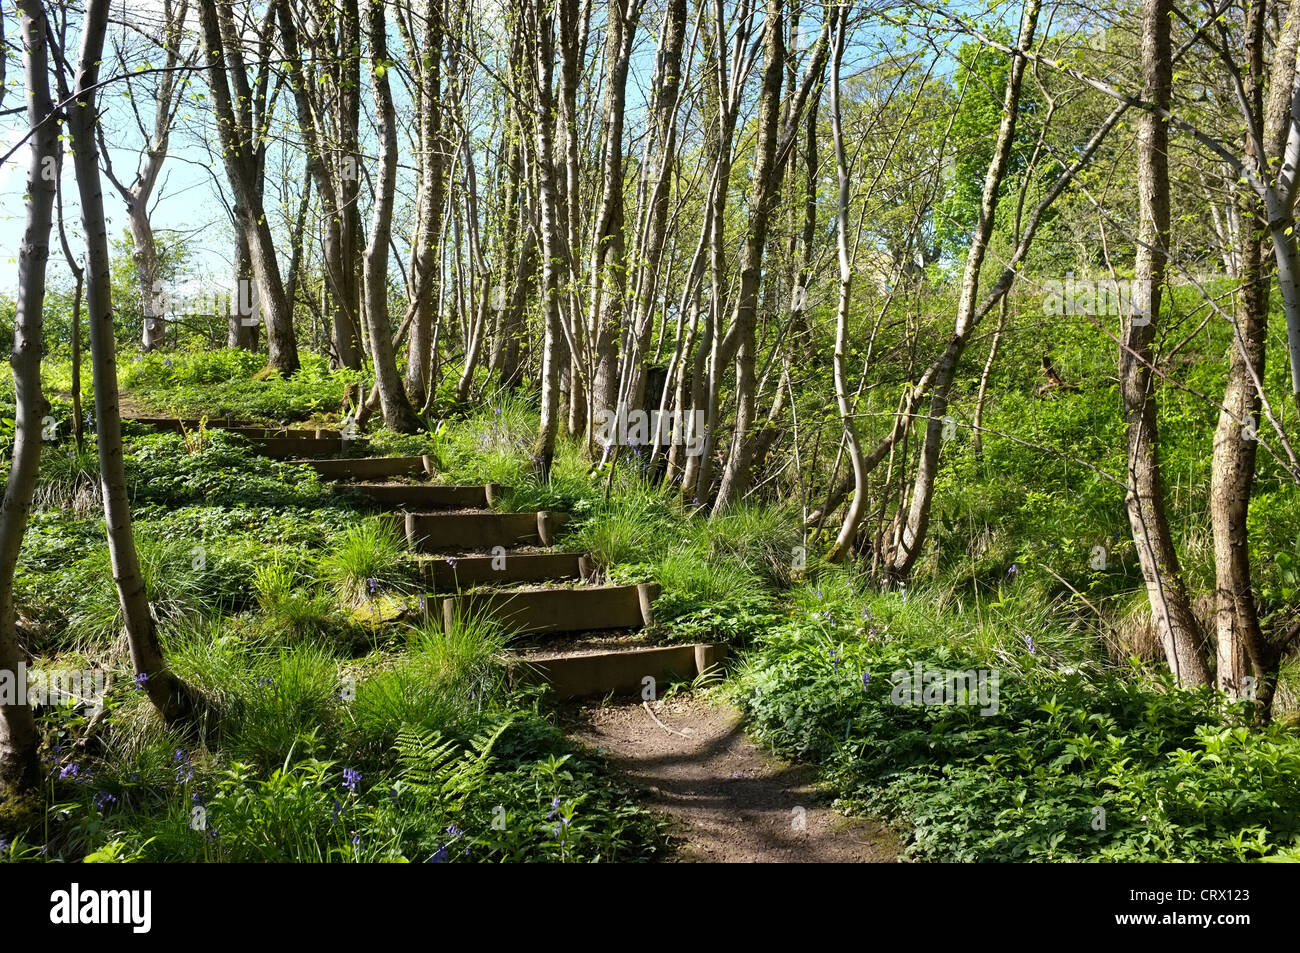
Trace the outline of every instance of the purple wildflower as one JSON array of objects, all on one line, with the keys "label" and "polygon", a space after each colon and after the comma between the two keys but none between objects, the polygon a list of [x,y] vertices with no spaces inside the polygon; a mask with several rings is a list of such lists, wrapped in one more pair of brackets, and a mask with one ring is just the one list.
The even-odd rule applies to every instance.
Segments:
[{"label": "purple wildflower", "polygon": [[862,677],[862,682],[864,689],[868,689],[871,678],[870,672],[863,672]]},{"label": "purple wildflower", "polygon": [[109,806],[116,802],[117,798],[110,793],[101,791],[95,794],[92,800],[96,809],[102,812],[106,812]]},{"label": "purple wildflower", "polygon": [[80,772],[80,766],[74,762],[71,762],[62,768],[58,776],[60,780],[70,779],[75,780],[79,778]]},{"label": "purple wildflower", "polygon": [[430,859],[430,863],[446,863],[448,859],[447,851],[445,846],[441,846]]},{"label": "purple wildflower", "polygon": [[362,776],[360,772],[351,768],[346,768],[344,771],[343,787],[350,791],[355,793],[359,782]]},{"label": "purple wildflower", "polygon": [[135,683],[138,690],[145,690],[146,684],[149,679],[148,673],[140,672],[135,677]]}]

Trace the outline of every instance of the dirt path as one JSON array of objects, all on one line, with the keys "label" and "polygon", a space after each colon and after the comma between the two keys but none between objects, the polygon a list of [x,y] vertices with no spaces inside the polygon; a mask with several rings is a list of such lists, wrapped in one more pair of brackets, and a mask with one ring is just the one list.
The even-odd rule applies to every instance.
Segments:
[{"label": "dirt path", "polygon": [[878,862],[895,860],[898,852],[897,838],[878,823],[844,817],[825,806],[814,789],[812,769],[786,765],[757,748],[743,733],[739,712],[695,697],[680,697],[650,705],[662,728],[640,704],[579,708],[573,735],[596,749],[646,793],[646,805],[673,817],[684,842],[676,859],[691,862]]}]

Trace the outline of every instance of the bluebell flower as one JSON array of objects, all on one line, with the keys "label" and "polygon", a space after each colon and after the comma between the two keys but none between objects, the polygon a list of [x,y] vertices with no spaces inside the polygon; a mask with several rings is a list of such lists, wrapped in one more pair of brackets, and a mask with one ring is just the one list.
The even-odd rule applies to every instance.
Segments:
[{"label": "bluebell flower", "polygon": [[95,794],[92,800],[96,809],[102,812],[106,812],[107,808],[117,801],[116,797],[110,793],[101,791]]},{"label": "bluebell flower", "polygon": [[145,690],[146,683],[149,679],[149,675],[144,672],[140,672],[135,677],[135,683],[138,690]]},{"label": "bluebell flower", "polygon": [[547,816],[546,820],[550,820],[554,818],[558,812],[560,804],[560,799],[557,795],[553,800],[551,806],[552,810]]},{"label": "bluebell flower", "polygon": [[80,774],[80,766],[74,762],[71,762],[62,768],[59,774],[59,779],[77,779]]},{"label": "bluebell flower", "polygon": [[1020,570],[1018,564],[1014,563],[1007,569],[1007,575],[1013,578],[1017,576]]},{"label": "bluebell flower", "polygon": [[862,682],[864,689],[868,689],[871,678],[870,672],[863,672],[862,677]]},{"label": "bluebell flower", "polygon": [[349,791],[354,792],[357,790],[357,786],[362,776],[360,772],[352,768],[345,768],[344,775],[343,786]]},{"label": "bluebell flower", "polygon": [[448,859],[447,851],[445,846],[441,846],[430,859],[430,863],[446,863]]},{"label": "bluebell flower", "polygon": [[1025,639],[1030,654],[1036,654],[1036,645],[1032,636],[1026,636]]},{"label": "bluebell flower", "polygon": [[446,827],[446,832],[453,837],[457,837],[459,836],[464,832],[454,823]]},{"label": "bluebell flower", "polygon": [[333,801],[333,808],[332,813],[331,826],[337,824],[342,810],[342,803],[335,798]]}]

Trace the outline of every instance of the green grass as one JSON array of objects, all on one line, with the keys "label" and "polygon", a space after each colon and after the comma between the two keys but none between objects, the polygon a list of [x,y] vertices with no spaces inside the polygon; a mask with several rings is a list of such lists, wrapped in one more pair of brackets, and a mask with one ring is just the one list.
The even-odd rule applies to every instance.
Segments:
[{"label": "green grass", "polygon": [[411,573],[402,541],[391,522],[381,517],[365,517],[349,527],[320,560],[316,570],[345,605],[360,606],[387,590],[394,588],[409,580]]}]

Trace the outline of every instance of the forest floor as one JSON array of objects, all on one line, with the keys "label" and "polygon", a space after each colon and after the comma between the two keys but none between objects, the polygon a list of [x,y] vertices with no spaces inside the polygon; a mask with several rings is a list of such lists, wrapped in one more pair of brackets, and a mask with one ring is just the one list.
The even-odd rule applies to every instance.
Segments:
[{"label": "forest floor", "polygon": [[677,862],[888,862],[896,860],[900,847],[898,837],[880,822],[842,816],[829,807],[813,782],[815,772],[811,767],[790,765],[762,751],[745,736],[740,714],[728,705],[716,704],[699,696],[677,696],[649,705],[583,706],[572,712],[571,734],[594,749],[644,794],[643,806],[672,818],[677,836]]}]

